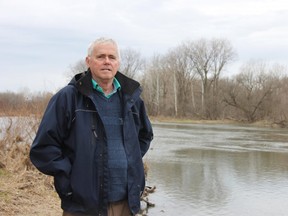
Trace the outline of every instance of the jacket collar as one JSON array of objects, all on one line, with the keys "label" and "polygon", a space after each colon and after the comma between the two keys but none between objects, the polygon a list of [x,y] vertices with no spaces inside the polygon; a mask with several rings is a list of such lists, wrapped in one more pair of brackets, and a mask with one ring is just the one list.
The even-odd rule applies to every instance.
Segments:
[{"label": "jacket collar", "polygon": [[[82,73],[75,75],[73,79],[71,80],[69,84],[71,85],[75,85],[76,87],[83,95],[88,96],[92,94],[93,90],[92,79],[92,75],[90,69],[88,69],[88,70]],[[121,86],[121,91],[126,94],[132,96],[135,91],[139,88],[141,93],[140,83],[126,76],[120,72],[118,71],[115,76],[116,78],[119,82]]]},{"label": "jacket collar", "polygon": [[140,87],[140,83],[130,78],[119,72],[117,72],[115,76],[116,78],[119,82],[121,86],[122,91],[127,94],[131,96],[136,90],[137,89]]}]

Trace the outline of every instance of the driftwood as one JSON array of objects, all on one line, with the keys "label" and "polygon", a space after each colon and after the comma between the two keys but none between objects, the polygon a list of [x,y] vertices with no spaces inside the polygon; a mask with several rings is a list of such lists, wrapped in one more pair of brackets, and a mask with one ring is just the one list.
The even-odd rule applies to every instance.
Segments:
[{"label": "driftwood", "polygon": [[156,188],[156,186],[150,187],[152,186],[146,186],[144,191],[141,197],[141,208],[140,212],[135,216],[147,216],[148,210],[150,207],[154,207],[155,205],[154,203],[150,202],[148,197],[150,193],[151,193],[155,192]]},{"label": "driftwood", "polygon": [[154,192],[156,190],[156,186],[150,187],[152,186],[147,186],[146,185],[145,190],[141,198],[141,201],[145,202],[147,205],[147,207],[154,207],[155,205],[155,204],[150,202],[148,198],[148,196],[149,194]]},{"label": "driftwood", "polygon": [[[150,202],[148,197],[150,193],[151,193],[155,192],[156,188],[156,186],[150,187],[152,186],[146,186],[143,193],[141,197],[141,209],[139,213],[135,216],[147,216],[148,210],[150,207],[154,207],[155,205],[154,203]],[[147,180],[148,171],[149,169],[147,164],[145,161],[144,165],[144,169],[145,177]]]}]

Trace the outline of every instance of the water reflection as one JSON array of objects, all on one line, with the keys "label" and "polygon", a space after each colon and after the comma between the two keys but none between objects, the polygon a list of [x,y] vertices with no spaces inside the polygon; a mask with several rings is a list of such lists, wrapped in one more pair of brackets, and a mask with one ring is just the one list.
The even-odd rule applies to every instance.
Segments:
[{"label": "water reflection", "polygon": [[272,215],[287,215],[288,209],[285,205],[288,201],[288,153],[287,149],[288,143],[288,136],[286,130],[277,130],[221,125],[154,125],[155,139],[146,157],[150,168],[148,184],[157,185],[157,192],[151,195],[151,199],[157,206],[149,210],[149,215],[251,215],[255,216]]}]

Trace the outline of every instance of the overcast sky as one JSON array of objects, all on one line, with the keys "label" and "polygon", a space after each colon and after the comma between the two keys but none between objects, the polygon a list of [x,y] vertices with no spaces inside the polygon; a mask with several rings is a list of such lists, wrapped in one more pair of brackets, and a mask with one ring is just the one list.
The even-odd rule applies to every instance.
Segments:
[{"label": "overcast sky", "polygon": [[150,57],[156,54],[164,54],[171,48],[175,47],[184,41],[191,40],[219,38],[228,39],[238,54],[237,60],[231,68],[235,68],[252,59],[279,63],[287,66],[288,60],[288,0],[113,0],[9,0],[0,0],[0,65],[1,69],[0,92],[12,91],[16,92],[23,91],[31,92],[46,91],[55,91],[67,83],[67,77],[65,73],[69,70],[69,66],[74,64],[78,61],[85,58],[87,48],[90,42],[101,36],[113,37],[119,44],[120,48],[131,48],[137,50],[145,57]]}]

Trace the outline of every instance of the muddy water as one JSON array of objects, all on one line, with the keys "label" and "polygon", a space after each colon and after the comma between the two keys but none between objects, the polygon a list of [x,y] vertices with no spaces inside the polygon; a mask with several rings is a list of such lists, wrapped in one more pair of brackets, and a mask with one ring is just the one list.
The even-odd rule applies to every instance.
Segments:
[{"label": "muddy water", "polygon": [[225,125],[207,125],[203,124],[187,125],[163,124],[154,124],[154,131],[155,137],[150,149],[145,158],[149,166],[148,185],[155,185],[157,188],[156,192],[150,195],[150,201],[157,205],[153,208],[149,208],[148,216],[169,215],[218,216],[283,216],[288,214],[288,130]]}]

